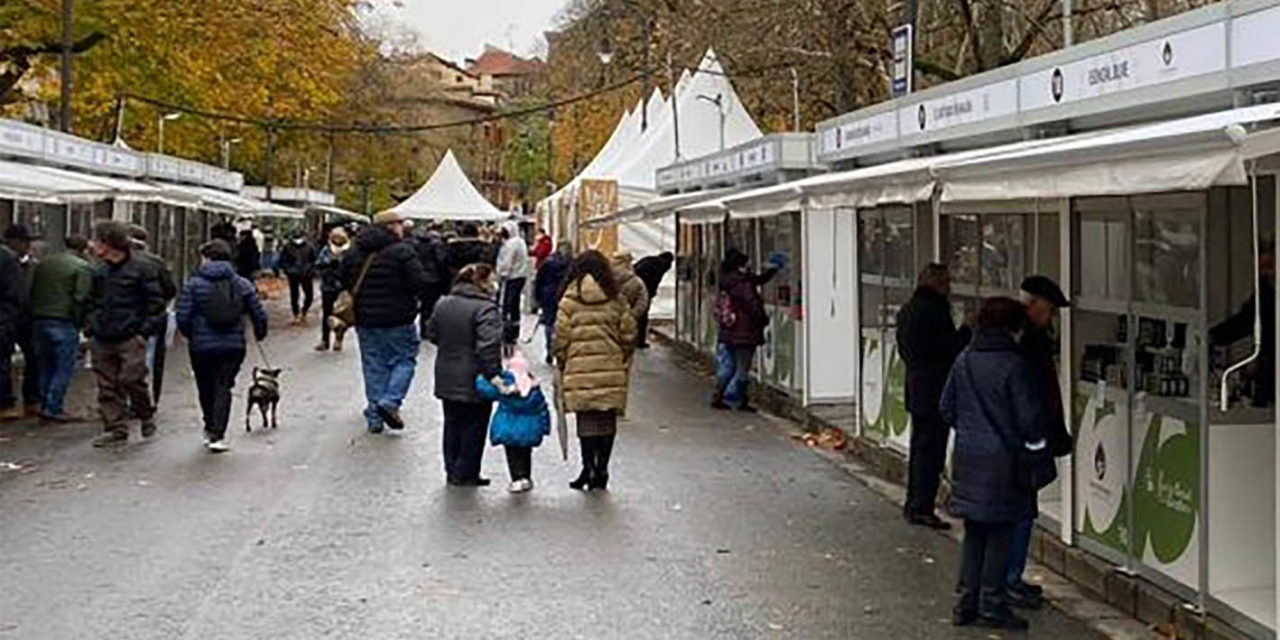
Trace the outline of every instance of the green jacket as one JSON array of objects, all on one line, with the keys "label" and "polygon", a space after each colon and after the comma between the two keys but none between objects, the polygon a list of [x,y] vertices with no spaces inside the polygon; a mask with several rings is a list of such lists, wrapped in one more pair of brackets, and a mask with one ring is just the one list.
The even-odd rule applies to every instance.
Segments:
[{"label": "green jacket", "polygon": [[36,267],[32,276],[31,301],[31,316],[36,319],[71,319],[78,327],[83,325],[92,288],[92,271],[89,262],[79,255],[69,251],[65,251],[41,261]]}]

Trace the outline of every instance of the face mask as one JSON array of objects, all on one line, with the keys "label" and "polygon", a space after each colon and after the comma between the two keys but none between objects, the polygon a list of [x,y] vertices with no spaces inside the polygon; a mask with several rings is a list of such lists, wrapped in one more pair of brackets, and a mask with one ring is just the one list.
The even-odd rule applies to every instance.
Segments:
[{"label": "face mask", "polygon": [[304,241],[303,239],[299,238],[295,238],[292,242],[296,245],[302,245]]}]

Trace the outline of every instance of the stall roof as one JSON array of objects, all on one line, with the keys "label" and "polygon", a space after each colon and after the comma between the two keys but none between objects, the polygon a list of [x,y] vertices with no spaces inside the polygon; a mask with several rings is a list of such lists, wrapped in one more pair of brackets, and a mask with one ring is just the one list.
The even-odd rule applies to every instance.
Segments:
[{"label": "stall roof", "polygon": [[404,217],[424,219],[496,221],[506,219],[508,215],[497,208],[481,195],[464,173],[450,149],[429,180],[411,196],[389,210]]},{"label": "stall roof", "polygon": [[193,206],[226,213],[251,215],[261,217],[278,217],[298,219],[303,217],[301,210],[233,193],[210,188],[190,185],[161,184],[164,189],[183,194],[193,199],[195,203],[189,203],[184,206]]},{"label": "stall roof", "polygon": [[132,180],[77,172],[51,167],[6,161],[0,161],[0,193],[14,198],[64,203],[101,200],[110,198],[133,201],[158,201],[190,206],[192,198],[169,192],[156,186]]},{"label": "stall roof", "polygon": [[1280,133],[1265,126],[1280,122],[1280,104],[1266,104],[1110,131],[1070,136],[1027,148],[998,148],[977,157],[955,158],[938,164],[931,170],[942,182],[942,201],[1000,200],[1126,194],[1205,189],[1214,185],[1246,185],[1245,161],[1250,157],[1277,151]]},{"label": "stall roof", "polygon": [[315,204],[311,204],[306,208],[309,210],[319,211],[325,213],[339,216],[351,220],[363,222],[369,222],[370,218],[368,216],[335,206]]},{"label": "stall roof", "polygon": [[595,228],[618,222],[632,222],[645,219],[656,220],[670,215],[684,207],[704,201],[712,200],[744,190],[740,187],[726,188],[676,194],[660,197],[645,203],[634,205],[607,216],[593,219],[583,224],[584,228]]}]

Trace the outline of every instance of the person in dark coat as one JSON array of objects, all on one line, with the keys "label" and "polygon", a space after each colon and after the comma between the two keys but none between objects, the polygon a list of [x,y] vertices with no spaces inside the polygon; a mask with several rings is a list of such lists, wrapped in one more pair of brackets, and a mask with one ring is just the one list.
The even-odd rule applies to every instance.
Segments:
[{"label": "person in dark coat", "polygon": [[471,264],[459,273],[452,292],[440,300],[427,325],[427,339],[437,346],[434,395],[442,401],[444,416],[443,439],[444,467],[448,484],[454,486],[487,486],[491,481],[479,476],[492,402],[481,397],[476,386],[477,377],[490,380],[495,387],[502,389],[508,387],[501,377],[502,320],[495,296],[492,268],[486,264]]},{"label": "person in dark coat", "polygon": [[93,366],[97,379],[99,409],[103,419],[104,431],[93,443],[96,447],[123,445],[128,439],[126,402],[140,420],[142,438],[151,438],[157,430],[150,390],[147,386],[146,339],[164,329],[155,323],[164,308],[163,291],[155,269],[135,255],[126,225],[111,220],[97,223],[94,232],[94,252],[102,264],[95,269],[86,334],[93,339],[91,349]]},{"label": "person in dark coat", "polygon": [[18,340],[19,333],[29,298],[22,267],[17,254],[6,246],[0,244],[0,414],[6,419],[20,417],[16,398],[13,394],[11,372],[11,359]]},{"label": "person in dark coat", "polygon": [[[374,223],[361,231],[354,241],[355,247],[342,259],[342,285],[353,294],[355,305],[355,323],[363,368],[367,405],[364,412],[368,431],[375,434],[383,431],[384,426],[399,431],[405,427],[399,410],[412,383],[420,341],[415,325],[421,292],[426,287],[426,278],[414,247],[404,241],[404,219],[390,210],[375,215]],[[365,276],[358,286],[363,271]]]},{"label": "person in dark coat", "polygon": [[450,271],[449,282],[456,282],[456,275],[465,267],[472,264],[483,263],[495,266],[496,252],[491,257],[489,244],[479,238],[477,227],[471,223],[464,223],[460,228],[458,237],[449,240],[447,246],[448,250]]},{"label": "person in dark coat", "polygon": [[333,336],[332,348],[336,351],[342,351],[346,327],[334,328],[330,326],[330,320],[338,297],[344,289],[342,278],[342,260],[352,244],[346,231],[339,225],[330,230],[327,243],[318,254],[316,264],[316,272],[320,279],[322,308],[321,329],[321,339],[315,349],[319,351],[328,351],[332,345],[329,337]]},{"label": "person in dark coat", "polygon": [[968,329],[957,330],[953,322],[950,296],[950,275],[946,266],[932,262],[920,271],[914,296],[899,310],[896,319],[896,338],[898,350],[906,365],[906,409],[911,413],[912,427],[910,438],[908,484],[903,516],[909,523],[944,530],[951,526],[935,514],[935,504],[945,463],[949,429],[939,414],[938,403],[953,362],[968,341]]},{"label": "person in dark coat", "polygon": [[540,322],[543,326],[546,346],[546,361],[550,364],[553,360],[553,351],[556,317],[563,288],[563,284],[571,263],[571,251],[567,243],[559,245],[538,270],[535,277],[534,288],[535,297],[539,306]]},{"label": "person in dark coat", "polygon": [[717,357],[717,383],[712,403],[714,409],[728,409],[727,399],[736,396],[740,398],[739,410],[747,412],[756,411],[749,401],[747,393],[750,369],[756,349],[764,343],[764,333],[769,321],[759,288],[775,276],[778,270],[775,266],[758,275],[747,270],[749,258],[738,249],[729,248],[722,264],[722,279],[717,305],[718,338]]},{"label": "person in dark coat", "polygon": [[1025,311],[1018,301],[1008,298],[984,299],[978,316],[978,331],[969,347],[957,357],[942,393],[939,411],[956,432],[952,463],[951,513],[965,522],[959,598],[953,613],[953,623],[959,626],[976,623],[987,627],[1010,630],[1027,629],[1027,621],[1012,614],[1006,595],[1009,549],[1016,524],[1035,516],[1035,490],[1025,487],[1019,478],[1016,446],[1032,450],[1046,448],[1041,393],[1032,367],[1022,354],[1016,338],[1025,320]]},{"label": "person in dark coat", "polygon": [[[204,244],[200,250],[203,261],[184,289],[176,314],[177,328],[187,340],[202,413],[206,450],[215,453],[226,452],[228,448],[225,438],[236,378],[246,355],[243,316],[248,315],[252,323],[256,340],[260,342],[266,338],[268,330],[267,316],[258,299],[256,288],[251,281],[236,274],[232,262],[232,249],[224,240],[215,239]],[[238,321],[222,326],[211,319],[211,304],[236,304],[240,314]]]},{"label": "person in dark coat", "polygon": [[33,241],[38,239],[25,225],[15,224],[4,230],[4,245],[14,258],[18,266],[18,277],[12,282],[20,289],[14,299],[19,301],[18,312],[13,316],[14,332],[11,345],[0,344],[6,362],[10,359],[15,347],[22,351],[24,361],[22,390],[23,408],[19,411],[8,369],[0,379],[0,420],[37,417],[41,395],[39,386],[40,372],[38,367],[39,359],[34,347],[33,320],[31,312],[31,288],[32,278],[38,262],[33,252]]},{"label": "person in dark coat", "polygon": [[1249,298],[1237,312],[1210,330],[1210,342],[1215,345],[1227,345],[1246,338],[1252,338],[1255,317],[1260,310],[1261,326],[1261,336],[1258,358],[1251,366],[1254,378],[1254,405],[1260,407],[1272,407],[1275,401],[1276,349],[1276,278],[1275,245],[1273,240],[1263,240],[1259,249],[1258,270],[1258,292]]},{"label": "person in dark coat", "polygon": [[[643,258],[635,263],[634,268],[635,273],[644,284],[651,304],[656,298],[661,282],[674,263],[674,256],[672,252],[664,252],[655,256],[650,256]],[[649,307],[639,320],[638,332],[640,337],[638,348],[648,348]]]},{"label": "person in dark coat", "polygon": [[[1042,404],[1043,429],[1049,447],[1055,458],[1069,455],[1075,450],[1067,424],[1054,353],[1053,319],[1057,316],[1058,310],[1069,306],[1069,302],[1059,287],[1050,278],[1040,275],[1028,276],[1021,284],[1019,296],[1026,309],[1026,326],[1020,341],[1021,351],[1032,371],[1041,394]],[[1040,607],[1043,600],[1042,589],[1023,580],[1034,524],[1034,517],[1017,523],[1011,544],[1009,566],[1007,577],[1007,593],[1011,604],[1017,607],[1034,609]]]},{"label": "person in dark coat", "polygon": [[313,301],[313,278],[317,251],[308,240],[303,232],[299,230],[294,232],[293,237],[281,250],[277,268],[285,273],[290,287],[290,299],[294,325],[304,325]]},{"label": "person in dark coat", "polygon": [[252,230],[247,229],[240,232],[238,243],[234,245],[233,250],[236,274],[252,282],[261,267],[261,254]]},{"label": "person in dark coat", "polygon": [[157,409],[161,394],[167,350],[166,338],[169,321],[169,305],[178,296],[177,284],[171,268],[162,257],[149,251],[148,243],[149,235],[144,227],[135,224],[130,226],[130,234],[134,247],[135,256],[151,268],[161,287],[165,306],[155,321],[158,331],[148,338],[147,351],[147,363],[151,381],[153,404]]},{"label": "person in dark coat", "polygon": [[439,226],[433,223],[425,232],[414,237],[414,245],[423,268],[427,283],[420,300],[419,329],[424,339],[427,323],[438,301],[447,291],[450,285],[450,258],[448,248],[439,230]]}]

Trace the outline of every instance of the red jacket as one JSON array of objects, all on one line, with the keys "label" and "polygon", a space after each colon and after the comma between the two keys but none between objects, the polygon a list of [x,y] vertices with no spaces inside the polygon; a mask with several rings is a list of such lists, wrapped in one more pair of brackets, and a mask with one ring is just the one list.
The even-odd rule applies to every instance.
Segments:
[{"label": "red jacket", "polygon": [[764,344],[764,333],[769,321],[762,297],[758,289],[777,273],[772,269],[760,275],[740,272],[732,272],[724,274],[720,290],[729,296],[736,320],[732,326],[720,325],[719,330],[719,342],[731,346],[758,346]]},{"label": "red jacket", "polygon": [[541,268],[547,259],[551,254],[553,250],[552,243],[549,236],[543,235],[536,240],[535,245],[531,253],[534,259],[535,271]]}]

